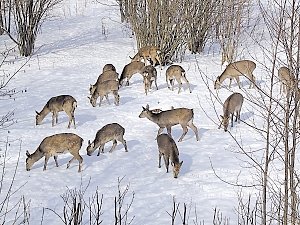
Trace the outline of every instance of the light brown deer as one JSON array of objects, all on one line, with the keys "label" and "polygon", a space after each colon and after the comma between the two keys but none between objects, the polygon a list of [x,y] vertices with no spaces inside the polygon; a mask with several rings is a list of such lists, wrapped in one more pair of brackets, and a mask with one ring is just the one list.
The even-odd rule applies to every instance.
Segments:
[{"label": "light brown deer", "polygon": [[[190,85],[188,80],[187,80],[185,71],[181,66],[177,65],[171,65],[166,71],[166,82],[169,89],[174,90],[174,83],[175,79],[177,81],[179,86],[178,93],[179,95],[182,85],[182,81],[183,79],[186,83],[189,89],[190,93],[192,92],[190,88]],[[171,87],[170,89],[169,84],[170,82]]]},{"label": "light brown deer", "polygon": [[120,86],[122,86],[126,79],[126,86],[130,85],[129,84],[129,81],[134,74],[138,73],[142,75],[142,72],[145,65],[143,62],[134,61],[130,63],[126,65],[125,65],[122,71],[119,81]]},{"label": "light brown deer", "polygon": [[79,163],[79,167],[78,172],[81,172],[82,165],[83,159],[79,154],[83,141],[83,139],[77,135],[72,133],[60,133],[44,138],[35,152],[31,154],[27,151],[26,153],[27,157],[26,162],[26,170],[28,171],[32,168],[33,164],[39,160],[43,157],[45,157],[44,167],[43,170],[46,170],[47,165],[49,158],[53,156],[57,167],[58,168],[57,155],[68,152],[74,157],[66,164],[68,169],[73,159],[77,159]]},{"label": "light brown deer", "polygon": [[193,124],[193,120],[194,116],[193,109],[182,108],[178,108],[154,113],[150,110],[149,109],[149,105],[145,106],[147,107],[142,107],[143,109],[139,116],[139,118],[146,118],[155,123],[159,126],[159,128],[157,136],[162,132],[164,128],[166,128],[169,135],[172,137],[171,132],[171,127],[175,125],[180,124],[183,130],[183,133],[178,141],[179,142],[181,142],[188,131],[188,127],[190,127],[194,132],[196,136],[196,140],[198,141],[199,140],[197,127]]},{"label": "light brown deer", "polygon": [[40,125],[45,117],[51,112],[52,114],[52,126],[53,126],[58,123],[58,112],[63,111],[65,111],[69,118],[68,128],[70,128],[70,126],[73,120],[74,128],[76,128],[75,121],[74,112],[77,106],[77,102],[74,97],[73,97],[69,95],[59,95],[61,96],[57,96],[50,98],[46,104],[41,111],[42,112],[36,112],[36,125]]},{"label": "light brown deer", "polygon": [[118,93],[119,87],[119,82],[115,80],[108,80],[101,83],[98,83],[95,90],[91,96],[92,97],[88,97],[90,100],[90,102],[94,108],[96,106],[96,102],[99,96],[100,96],[100,99],[99,106],[101,106],[102,101],[104,97],[105,97],[109,105],[110,103],[108,98],[108,94],[111,93],[115,96],[114,97],[115,101],[114,100],[115,105],[119,105],[120,97]]},{"label": "light brown deer", "polygon": [[225,133],[226,132],[228,128],[230,118],[231,116],[231,127],[233,127],[233,117],[235,112],[236,114],[236,118],[235,122],[240,121],[240,115],[241,109],[244,99],[243,95],[239,93],[233,93],[228,97],[224,103],[223,108],[223,116],[221,115],[222,122],[221,123],[219,126],[219,130],[221,126],[223,123],[224,129]]},{"label": "light brown deer", "polygon": [[253,72],[256,67],[256,65],[253,61],[247,60],[241,60],[243,61],[239,61],[232,63],[229,64],[220,76],[218,76],[214,84],[214,89],[219,89],[224,80],[228,78],[230,79],[229,88],[231,87],[231,83],[233,78],[235,79],[239,87],[241,89],[239,77],[241,76],[245,76],[249,79],[250,83],[249,88],[254,87],[255,87],[256,83],[255,82],[255,77],[253,76]]},{"label": "light brown deer", "polygon": [[115,71],[111,70],[107,70],[105,71],[101,74],[99,76],[95,84],[91,84],[90,87],[89,92],[90,90],[90,94],[91,96],[94,92],[96,88],[98,83],[101,83],[108,80],[117,80],[118,82],[118,78],[119,74]]},{"label": "light brown deer", "polygon": [[113,140],[113,144],[109,152],[111,153],[115,148],[117,144],[117,140],[118,141],[122,143],[124,147],[126,152],[128,151],[126,141],[124,140],[124,136],[125,130],[122,126],[117,123],[112,123],[104,126],[96,133],[96,136],[93,142],[88,141],[87,154],[87,155],[91,156],[94,151],[99,147],[99,150],[97,155],[98,157],[102,151],[103,154],[104,150],[104,145],[108,142]]},{"label": "light brown deer", "polygon": [[143,58],[145,65],[147,61],[145,60],[150,59],[155,67],[157,61],[160,65],[161,70],[162,69],[162,65],[160,57],[161,50],[158,47],[154,46],[146,46],[139,49],[137,54],[132,58],[131,57],[132,61],[141,61]]},{"label": "light brown deer", "polygon": [[156,90],[158,90],[157,81],[157,73],[156,68],[151,65],[147,65],[149,66],[145,66],[142,70],[143,78],[145,92],[146,96],[152,86],[153,81],[154,81],[156,88]]},{"label": "light brown deer", "polygon": [[282,92],[286,94],[288,93],[288,91],[292,90],[294,86],[295,78],[291,72],[290,72],[289,68],[285,67],[280,67],[278,71],[278,76],[281,83],[280,86],[280,93],[282,93]]},{"label": "light brown deer", "polygon": [[180,162],[179,159],[179,152],[176,144],[174,140],[167,134],[161,134],[157,136],[157,140],[159,155],[159,163],[158,167],[161,168],[161,156],[163,156],[167,173],[169,172],[169,161],[171,161],[171,165],[173,166],[173,174],[174,178],[177,178],[180,171],[180,169],[183,163],[183,161]]}]

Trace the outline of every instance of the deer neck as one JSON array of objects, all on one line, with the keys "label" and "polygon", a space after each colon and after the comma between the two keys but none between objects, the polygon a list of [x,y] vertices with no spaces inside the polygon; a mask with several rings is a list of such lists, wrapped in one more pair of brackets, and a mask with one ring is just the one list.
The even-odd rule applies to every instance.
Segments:
[{"label": "deer neck", "polygon": [[39,115],[42,121],[50,112],[50,110],[48,106],[48,105],[49,104],[45,105],[41,112],[40,111]]},{"label": "deer neck", "polygon": [[226,68],[225,70],[219,77],[219,79],[220,83],[224,83],[223,82],[226,78],[231,77],[226,74]]},{"label": "deer neck", "polygon": [[157,114],[150,112],[147,114],[147,118],[151,121],[157,124],[161,121],[159,121],[160,119],[160,114],[162,113],[157,113]]},{"label": "deer neck", "polygon": [[35,152],[30,155],[30,158],[34,160],[36,162],[41,159],[44,155],[44,154],[40,149],[39,147]]}]

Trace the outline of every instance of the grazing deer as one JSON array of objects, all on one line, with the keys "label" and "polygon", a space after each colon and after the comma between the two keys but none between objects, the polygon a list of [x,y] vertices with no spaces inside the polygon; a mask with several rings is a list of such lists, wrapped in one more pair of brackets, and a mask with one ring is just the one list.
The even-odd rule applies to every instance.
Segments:
[{"label": "grazing deer", "polygon": [[[166,82],[169,89],[170,89],[173,91],[174,87],[174,83],[175,79],[178,83],[179,85],[178,95],[179,94],[182,86],[182,81],[180,80],[184,80],[187,83],[190,93],[192,92],[190,88],[190,86],[189,82],[186,77],[185,72],[185,71],[181,66],[177,65],[171,65],[166,71]],[[169,82],[171,86],[171,88],[169,86]]]},{"label": "grazing deer", "polygon": [[214,84],[214,89],[219,89],[222,83],[226,78],[230,78],[229,88],[231,87],[231,83],[233,78],[235,79],[239,87],[241,89],[239,77],[241,76],[245,76],[250,80],[250,84],[249,88],[251,88],[251,86],[255,87],[255,77],[253,76],[253,72],[256,67],[256,65],[253,61],[247,60],[241,60],[243,61],[239,61],[232,63],[229,64],[220,76],[218,76]]},{"label": "grazing deer", "polygon": [[100,108],[103,98],[105,97],[109,105],[110,103],[108,98],[108,94],[111,93],[115,96],[114,97],[115,101],[114,100],[115,105],[119,105],[120,97],[118,93],[119,87],[119,82],[115,80],[108,80],[101,83],[98,83],[95,90],[91,96],[92,97],[88,97],[90,100],[90,102],[94,108],[96,106],[96,102],[99,96],[100,96],[100,101],[99,106]]},{"label": "grazing deer", "polygon": [[157,136],[162,132],[164,128],[166,128],[169,135],[172,137],[171,132],[171,127],[175,125],[180,124],[183,130],[183,133],[178,142],[181,142],[184,137],[188,131],[188,127],[190,127],[194,132],[196,136],[196,140],[198,141],[199,140],[197,127],[193,124],[193,120],[194,116],[193,109],[181,108],[173,109],[159,112],[155,113],[150,110],[149,109],[149,105],[145,106],[147,107],[142,107],[143,109],[139,116],[139,118],[146,118],[155,123],[159,126],[159,128]]},{"label": "grazing deer", "polygon": [[283,90],[283,93],[287,94],[288,92],[288,91],[292,90],[294,86],[294,82],[295,78],[291,72],[290,72],[289,68],[285,67],[280,67],[278,71],[278,76],[281,83],[280,88],[280,92],[281,94]]},{"label": "grazing deer", "polygon": [[72,133],[60,133],[44,138],[35,152],[31,154],[27,151],[26,153],[27,157],[26,162],[26,170],[29,171],[35,162],[39,160],[43,157],[45,157],[44,167],[43,170],[46,170],[47,165],[49,158],[53,156],[57,167],[58,167],[57,156],[59,154],[68,152],[74,157],[66,164],[68,169],[73,159],[77,159],[79,163],[79,167],[78,172],[81,172],[81,170],[83,159],[79,154],[82,145],[83,139],[77,135]]},{"label": "grazing deer", "polygon": [[77,106],[77,102],[74,97],[73,97],[69,95],[61,95],[54,97],[50,98],[46,104],[40,112],[35,111],[37,115],[36,116],[36,125],[40,125],[45,117],[51,112],[52,114],[52,126],[53,126],[58,123],[58,112],[63,111],[65,111],[69,118],[68,128],[70,128],[71,123],[73,120],[74,128],[76,128],[75,121],[74,112]]},{"label": "grazing deer", "polygon": [[142,74],[142,71],[145,65],[143,62],[134,61],[130,63],[126,65],[125,65],[122,71],[119,81],[120,86],[122,86],[126,79],[126,86],[129,86],[129,81],[133,75],[137,73]]},{"label": "grazing deer", "polygon": [[143,58],[145,65],[147,59],[151,59],[153,66],[155,66],[157,61],[160,65],[161,70],[162,69],[162,65],[160,57],[161,50],[158,47],[154,46],[146,46],[139,49],[137,54],[132,58],[132,62],[135,61],[141,61]]},{"label": "grazing deer", "polygon": [[223,108],[223,116],[221,115],[222,122],[221,123],[219,126],[219,130],[221,126],[223,123],[224,129],[225,133],[226,132],[228,128],[230,117],[231,115],[231,127],[233,127],[233,117],[235,112],[236,114],[236,118],[235,122],[240,121],[240,113],[244,98],[242,94],[238,93],[233,93],[228,97],[224,103]]},{"label": "grazing deer", "polygon": [[159,155],[159,163],[158,167],[161,168],[161,156],[163,156],[167,173],[169,172],[169,161],[171,161],[171,165],[173,166],[173,174],[174,178],[177,178],[181,167],[183,162],[182,160],[180,163],[179,158],[179,152],[175,142],[168,134],[161,134],[157,136],[157,140]]},{"label": "grazing deer", "polygon": [[119,74],[115,71],[111,70],[107,70],[105,71],[101,74],[99,76],[95,84],[91,84],[90,87],[89,92],[90,90],[90,94],[91,96],[94,92],[96,88],[98,83],[101,83],[108,80],[118,80],[118,78]]},{"label": "grazing deer", "polygon": [[103,73],[106,71],[115,71],[116,73],[116,69],[114,65],[112,64],[106,64],[103,68]]},{"label": "grazing deer", "polygon": [[152,85],[152,84],[154,80],[156,88],[158,91],[157,80],[157,73],[156,68],[151,65],[147,65],[149,66],[145,66],[142,71],[145,92],[146,96],[148,91],[149,92]]},{"label": "grazing deer", "polygon": [[124,147],[126,152],[128,152],[127,147],[126,140],[125,142],[123,135],[124,137],[125,130],[122,126],[117,123],[113,123],[103,126],[96,134],[96,136],[93,142],[88,141],[87,154],[87,155],[91,156],[94,151],[99,147],[99,150],[97,155],[98,157],[102,151],[103,154],[104,150],[104,144],[110,141],[113,141],[113,144],[109,152],[111,153],[115,148],[117,144],[117,140],[118,141],[122,143]]}]

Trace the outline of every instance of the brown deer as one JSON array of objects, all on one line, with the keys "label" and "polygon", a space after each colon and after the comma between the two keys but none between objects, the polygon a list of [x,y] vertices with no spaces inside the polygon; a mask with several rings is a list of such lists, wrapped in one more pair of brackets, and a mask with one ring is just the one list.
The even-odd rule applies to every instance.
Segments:
[{"label": "brown deer", "polygon": [[79,154],[83,141],[83,139],[77,135],[72,133],[60,133],[44,138],[35,152],[31,154],[27,151],[26,153],[27,157],[26,162],[26,170],[29,171],[35,162],[39,160],[43,157],[45,157],[44,167],[43,170],[46,170],[47,165],[49,158],[53,156],[57,167],[58,168],[57,155],[63,153],[68,152],[74,157],[66,164],[68,169],[73,159],[77,159],[79,163],[79,167],[78,172],[81,172],[81,170],[83,159]]},{"label": "brown deer", "polygon": [[61,96],[57,96],[50,98],[46,104],[41,111],[42,112],[36,112],[36,125],[40,125],[45,117],[51,112],[52,114],[52,126],[53,126],[58,123],[58,112],[63,111],[65,111],[69,118],[68,128],[70,128],[70,126],[73,120],[74,128],[76,128],[75,121],[74,112],[77,106],[77,102],[74,97],[73,97],[69,95],[59,95]]},{"label": "brown deer", "polygon": [[171,132],[171,127],[175,125],[180,124],[183,130],[183,133],[178,141],[180,143],[188,131],[188,127],[190,127],[194,132],[196,136],[196,140],[198,141],[199,140],[197,127],[193,124],[193,120],[194,116],[193,109],[182,108],[178,108],[159,112],[155,113],[150,110],[149,109],[149,105],[145,106],[147,107],[142,107],[143,109],[139,116],[139,118],[146,118],[155,123],[159,126],[159,128],[157,136],[162,132],[164,128],[166,128],[169,135],[172,137]]},{"label": "brown deer", "polygon": [[87,155],[91,156],[94,151],[99,147],[99,150],[97,155],[98,157],[102,151],[103,154],[104,150],[104,145],[108,142],[113,140],[113,144],[109,152],[111,153],[115,148],[117,144],[117,140],[118,141],[122,143],[124,147],[126,152],[128,151],[126,141],[125,142],[123,135],[124,137],[125,130],[122,126],[117,123],[113,123],[103,126],[96,134],[96,136],[93,142],[88,141],[87,154]]},{"label": "brown deer", "polygon": [[150,59],[155,67],[157,61],[160,65],[161,70],[162,69],[162,65],[160,57],[161,50],[158,47],[154,46],[146,46],[139,49],[137,54],[132,58],[131,57],[132,61],[141,61],[143,58],[145,65],[147,61],[145,60]]},{"label": "brown deer", "polygon": [[156,90],[158,90],[157,81],[157,73],[156,68],[151,65],[147,65],[149,66],[145,66],[142,70],[143,78],[145,92],[146,96],[152,86],[153,81],[154,81],[156,88]]},{"label": "brown deer", "polygon": [[96,106],[96,102],[99,96],[100,96],[100,101],[99,106],[101,106],[102,101],[104,97],[105,97],[109,105],[110,103],[108,98],[108,94],[111,93],[115,96],[114,97],[115,101],[114,100],[115,105],[119,105],[120,97],[118,93],[119,87],[119,82],[115,80],[108,80],[97,84],[96,88],[91,97],[87,97],[90,99],[90,102],[94,108]]},{"label": "brown deer", "polygon": [[180,171],[180,169],[183,163],[183,161],[180,162],[179,159],[179,152],[176,144],[174,140],[167,134],[161,134],[157,136],[157,140],[159,155],[159,163],[158,167],[161,168],[161,156],[163,156],[167,173],[169,172],[169,161],[171,161],[171,165],[173,166],[173,174],[174,178],[177,178]]},{"label": "brown deer", "polygon": [[91,96],[94,92],[96,88],[98,83],[101,83],[108,80],[117,80],[118,82],[118,78],[119,74],[115,71],[111,70],[107,70],[105,71],[101,74],[99,76],[95,84],[91,84],[90,87],[89,92],[90,90],[90,94]]},{"label": "brown deer", "polygon": [[129,84],[129,81],[134,74],[138,73],[142,75],[142,72],[145,65],[143,62],[134,61],[130,63],[126,65],[125,65],[122,71],[119,81],[120,86],[122,86],[126,79],[126,86],[130,85]]},{"label": "brown deer", "polygon": [[282,92],[286,94],[288,93],[288,91],[292,90],[294,86],[295,78],[291,72],[290,72],[289,68],[285,67],[280,67],[278,71],[278,76],[281,83],[280,86],[280,93],[282,93]]},{"label": "brown deer", "polygon": [[224,103],[223,108],[223,116],[221,115],[222,122],[221,123],[219,126],[219,130],[221,126],[223,123],[224,129],[225,133],[226,132],[228,128],[230,118],[231,116],[231,127],[233,127],[233,117],[235,112],[236,114],[236,118],[235,122],[240,121],[240,115],[241,109],[244,99],[243,95],[239,93],[233,93],[228,97]]},{"label": "brown deer", "polygon": [[255,77],[253,76],[253,72],[256,67],[256,65],[253,61],[247,60],[241,60],[243,61],[239,61],[232,63],[230,63],[222,73],[220,76],[218,76],[214,84],[214,89],[219,89],[224,80],[228,78],[230,79],[229,88],[231,87],[231,83],[233,78],[235,79],[240,89],[241,87],[239,77],[242,76],[246,76],[250,81],[250,82],[249,88],[253,87],[256,85],[255,81]]},{"label": "brown deer", "polygon": [[115,66],[112,64],[106,64],[103,68],[103,72],[108,71],[115,71],[116,73],[116,69]]},{"label": "brown deer", "polygon": [[[186,77],[185,70],[179,65],[171,65],[166,71],[166,82],[169,89],[170,89],[173,91],[174,87],[174,82],[175,80],[178,82],[179,86],[178,94],[179,94],[182,86],[182,80],[184,80],[188,86],[190,93],[192,93],[189,82]],[[171,86],[171,88],[169,86],[169,82]]]}]

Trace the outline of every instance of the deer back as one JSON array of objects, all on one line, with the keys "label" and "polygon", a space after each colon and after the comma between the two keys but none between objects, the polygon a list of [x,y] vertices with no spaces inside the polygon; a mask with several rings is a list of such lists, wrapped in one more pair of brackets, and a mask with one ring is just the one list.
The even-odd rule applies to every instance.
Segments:
[{"label": "deer back", "polygon": [[108,71],[116,71],[116,69],[114,65],[112,64],[106,64],[103,68],[103,72]]},{"label": "deer back", "polygon": [[95,90],[93,94],[92,93],[92,98],[100,96],[103,96],[113,91],[118,91],[119,89],[119,82],[116,80],[106,80],[108,81],[98,82]]},{"label": "deer back", "polygon": [[100,145],[104,144],[112,140],[116,139],[116,137],[123,136],[125,132],[125,130],[122,126],[117,123],[112,123],[104,126],[99,130],[97,131],[96,136],[94,140],[94,144],[99,146]]},{"label": "deer back", "polygon": [[160,152],[164,155],[165,155],[169,158],[170,158],[172,162],[179,162],[179,157],[178,159],[179,152],[176,144],[174,140],[167,134],[159,134],[161,135],[157,136],[157,141],[159,152]]},{"label": "deer back", "polygon": [[122,71],[120,78],[120,82],[122,82],[125,78],[129,79],[131,78],[133,74],[138,73],[142,74],[142,69],[144,68],[145,64],[142,62],[136,61],[134,61],[130,63],[126,65],[125,65]]},{"label": "deer back", "polygon": [[280,69],[279,67],[278,74],[279,79],[284,85],[288,85],[290,87],[292,86],[295,78],[294,77],[290,72],[289,68],[285,67],[281,67]]},{"label": "deer back", "polygon": [[248,75],[252,74],[252,73],[256,67],[256,65],[253,61],[247,60],[243,60],[235,62],[229,64],[226,68],[221,75],[222,76],[234,76],[232,77],[243,75]]},{"label": "deer back", "polygon": [[226,99],[224,103],[223,108],[224,117],[228,116],[233,113],[240,110],[242,106],[244,99],[243,95],[239,93],[233,93]]},{"label": "deer back", "polygon": [[57,111],[55,112],[64,111],[72,111],[74,107],[74,103],[76,102],[75,98],[69,95],[61,95],[59,96],[53,97],[47,102],[46,106],[49,110],[50,112]]},{"label": "deer back", "polygon": [[183,73],[185,73],[185,70],[179,65],[171,65],[166,71],[166,75],[167,79],[179,78],[183,76]]}]

